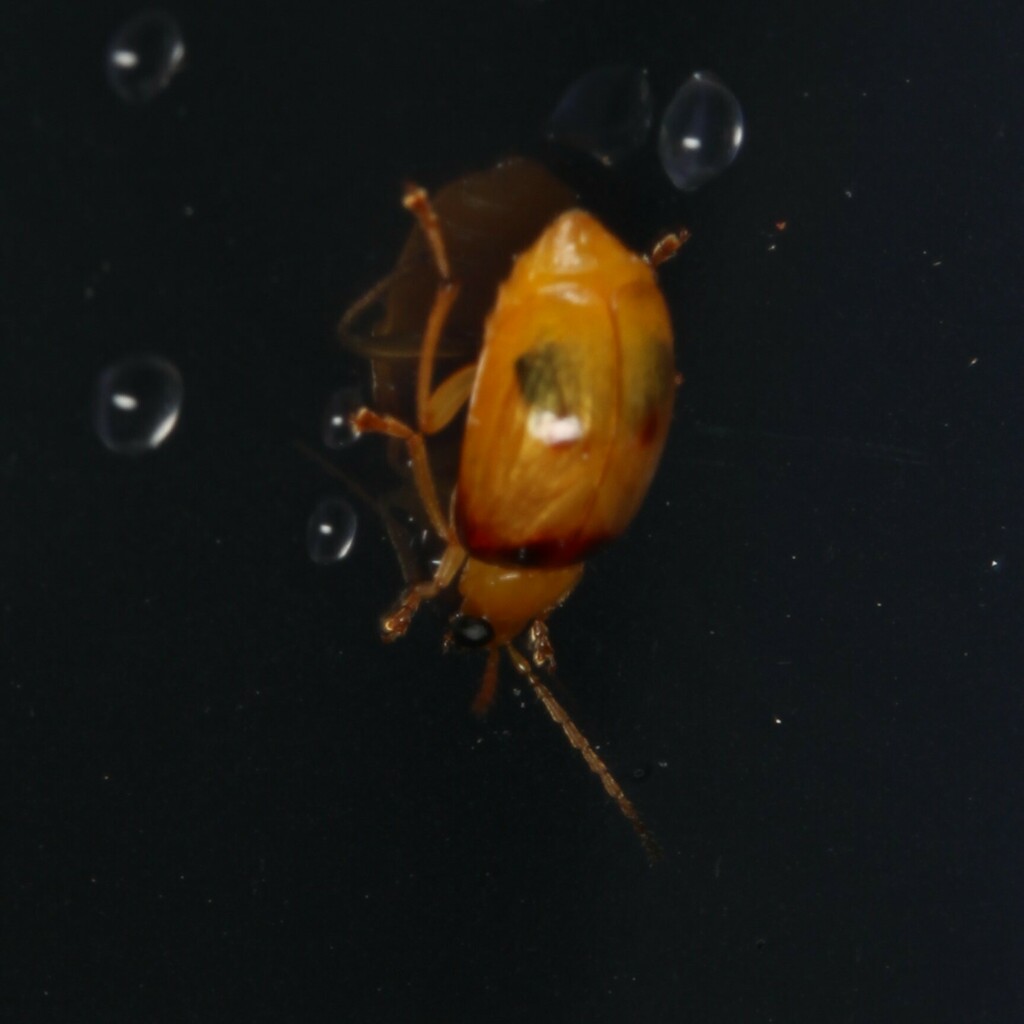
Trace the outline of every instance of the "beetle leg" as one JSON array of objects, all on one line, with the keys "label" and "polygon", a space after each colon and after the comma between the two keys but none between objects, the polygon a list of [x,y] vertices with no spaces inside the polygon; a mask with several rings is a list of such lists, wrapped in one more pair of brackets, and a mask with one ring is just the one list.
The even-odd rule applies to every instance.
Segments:
[{"label": "beetle leg", "polygon": [[436,433],[449,423],[468,396],[472,386],[473,373],[464,368],[442,383],[435,392],[431,390],[436,354],[442,338],[445,323],[459,292],[459,285],[453,280],[440,221],[425,190],[413,184],[406,184],[403,204],[416,217],[431,250],[440,281],[426,324],[421,350],[417,378],[417,414],[419,429],[426,434]]},{"label": "beetle leg", "polygon": [[471,705],[471,710],[474,715],[481,717],[487,713],[492,705],[497,691],[499,659],[499,651],[498,647],[492,647],[489,651],[482,681]]},{"label": "beetle leg", "polygon": [[685,227],[674,233],[668,233],[653,245],[650,252],[643,257],[652,267],[657,267],[674,256],[677,251],[691,238],[691,232]]},{"label": "beetle leg", "polygon": [[562,729],[571,745],[580,752],[588,766],[599,778],[606,792],[613,799],[638,836],[650,861],[655,862],[663,854],[653,835],[648,831],[635,807],[611,773],[607,766],[548,688],[538,677],[531,667],[528,660],[513,645],[508,644],[505,648],[517,671],[527,679],[535,694],[551,717]]},{"label": "beetle leg", "polygon": [[349,420],[355,431],[380,433],[406,441],[415,482],[426,512],[433,528],[440,538],[453,543],[453,535],[448,523],[441,511],[423,436],[396,418],[378,414],[366,408],[360,408]]},{"label": "beetle leg", "polygon": [[556,670],[555,656],[546,622],[542,619],[535,619],[528,631],[527,640],[533,664],[539,670],[546,669],[552,672]]},{"label": "beetle leg", "polygon": [[381,619],[381,635],[383,640],[392,641],[404,635],[421,603],[434,597],[451,583],[467,556],[464,550],[458,543],[450,543],[443,553],[437,569],[432,579],[413,584],[403,592],[396,606]]},{"label": "beetle leg", "polygon": [[461,368],[445,378],[428,398],[425,407],[421,407],[421,426],[425,434],[436,433],[443,429],[451,422],[468,399],[472,390],[476,374],[477,364],[473,363]]},{"label": "beetle leg", "polygon": [[439,219],[431,203],[426,190],[414,183],[406,183],[404,189],[403,204],[418,220],[430,247],[442,282],[450,284],[451,278],[450,267]]}]

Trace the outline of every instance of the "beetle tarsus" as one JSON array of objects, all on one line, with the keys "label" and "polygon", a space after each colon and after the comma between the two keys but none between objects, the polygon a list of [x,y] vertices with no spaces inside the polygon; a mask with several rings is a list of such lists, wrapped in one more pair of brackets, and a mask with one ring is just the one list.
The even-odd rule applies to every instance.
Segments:
[{"label": "beetle tarsus", "polygon": [[549,632],[545,620],[537,619],[531,624],[528,634],[527,640],[532,662],[537,669],[541,670],[556,671],[556,664],[554,651]]},{"label": "beetle tarsus", "polygon": [[425,189],[415,183],[407,182],[404,187],[403,204],[418,220],[432,252],[441,280],[446,283],[452,281],[451,269],[440,225],[440,221]]},{"label": "beetle tarsus", "polygon": [[678,232],[668,233],[654,244],[649,254],[644,257],[649,264],[655,268],[673,257],[678,251],[691,237],[691,232],[683,226]]},{"label": "beetle tarsus", "polygon": [[415,587],[405,590],[397,606],[391,611],[382,617],[380,625],[381,638],[386,642],[392,642],[405,635],[419,606],[421,598]]}]

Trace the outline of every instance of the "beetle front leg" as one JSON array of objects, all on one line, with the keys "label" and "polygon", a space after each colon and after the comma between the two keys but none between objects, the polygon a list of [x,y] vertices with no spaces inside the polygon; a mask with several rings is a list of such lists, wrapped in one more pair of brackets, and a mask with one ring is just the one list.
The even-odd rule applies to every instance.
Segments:
[{"label": "beetle front leg", "polygon": [[529,628],[527,636],[527,643],[532,662],[537,669],[542,670],[546,669],[552,672],[556,670],[555,655],[546,622],[542,619],[536,619]]},{"label": "beetle front leg", "polygon": [[393,641],[404,635],[421,603],[434,597],[451,584],[466,558],[466,551],[456,542],[451,542],[445,550],[432,579],[414,584],[404,590],[396,606],[388,613],[382,617],[380,626],[382,639],[387,642]]}]

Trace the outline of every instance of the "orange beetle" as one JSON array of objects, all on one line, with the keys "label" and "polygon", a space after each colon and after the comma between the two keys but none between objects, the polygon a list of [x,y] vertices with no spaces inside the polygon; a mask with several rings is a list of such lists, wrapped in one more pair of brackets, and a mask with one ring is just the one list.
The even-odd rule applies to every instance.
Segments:
[{"label": "orange beetle", "polygon": [[[495,698],[501,649],[605,786],[652,856],[658,848],[633,805],[607,767],[535,670],[555,667],[546,620],[579,583],[585,558],[624,531],[642,502],[660,458],[670,422],[676,381],[670,318],[652,269],[680,248],[686,233],[667,236],[646,257],[633,254],[590,214],[577,208],[560,213],[517,259],[485,321],[480,356],[433,387],[434,365],[458,291],[437,212],[423,189],[407,185],[403,204],[415,215],[431,252],[438,279],[419,353],[416,381],[416,428],[394,416],[360,408],[350,419],[354,431],[383,433],[406,443],[416,488],[433,529],[446,545],[433,578],[407,586],[395,608],[382,619],[382,637],[391,641],[405,633],[419,605],[455,584],[462,601],[445,643],[488,649],[485,673],[472,709],[483,714]],[[424,439],[449,425],[468,400],[469,404],[449,514],[443,512]],[[525,634],[529,660],[514,642]]]}]

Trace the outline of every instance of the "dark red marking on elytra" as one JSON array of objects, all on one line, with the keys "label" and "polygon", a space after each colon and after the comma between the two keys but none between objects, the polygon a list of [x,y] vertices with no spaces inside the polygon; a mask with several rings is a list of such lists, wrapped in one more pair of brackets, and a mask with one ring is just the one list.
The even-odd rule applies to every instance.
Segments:
[{"label": "dark red marking on elytra", "polygon": [[651,411],[644,419],[638,431],[638,440],[641,446],[649,446],[653,441],[657,435],[660,424],[660,418],[657,412]]},{"label": "dark red marking on elytra", "polygon": [[579,531],[561,537],[535,536],[514,545],[498,539],[485,527],[467,520],[457,502],[456,507],[456,527],[461,543],[474,558],[490,564],[524,568],[561,568],[579,563],[614,539],[612,535],[586,533]]}]

